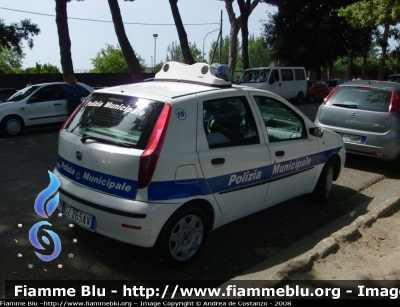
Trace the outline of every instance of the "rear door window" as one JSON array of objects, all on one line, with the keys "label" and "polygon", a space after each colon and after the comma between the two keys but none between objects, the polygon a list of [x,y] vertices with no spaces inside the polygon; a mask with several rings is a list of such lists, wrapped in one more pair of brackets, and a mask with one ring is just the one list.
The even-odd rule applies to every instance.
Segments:
[{"label": "rear door window", "polygon": [[294,80],[293,71],[292,69],[281,69],[282,81],[292,81]]},{"label": "rear door window", "polygon": [[102,93],[94,93],[81,109],[70,124],[68,130],[83,137],[94,137],[110,141],[127,145],[132,148],[145,149],[149,138],[160,113],[164,106],[163,102],[150,100],[137,97],[117,95]]},{"label": "rear door window", "polygon": [[390,103],[391,95],[391,91],[385,90],[375,89],[367,87],[347,87],[343,86],[338,89],[332,96],[326,104],[340,107],[351,108],[355,109],[372,111],[381,112],[388,112]]}]

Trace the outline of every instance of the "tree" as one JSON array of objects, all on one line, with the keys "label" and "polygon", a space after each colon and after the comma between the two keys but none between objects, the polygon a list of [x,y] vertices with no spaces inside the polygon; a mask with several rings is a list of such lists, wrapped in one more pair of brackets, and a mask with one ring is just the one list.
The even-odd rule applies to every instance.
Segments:
[{"label": "tree", "polygon": [[22,20],[19,24],[15,23],[8,25],[4,23],[3,19],[0,19],[0,46],[4,48],[12,50],[22,55],[21,41],[26,40],[29,48],[33,48],[33,36],[37,35],[41,32],[37,25],[32,23],[29,19]]},{"label": "tree", "polygon": [[237,19],[232,6],[233,0],[224,0],[230,23],[231,27],[230,31],[229,50],[229,60],[228,65],[230,71],[235,71],[236,67],[237,48],[237,38],[239,30],[244,26],[244,30],[242,29],[242,69],[248,68],[248,49],[247,45],[248,35],[248,19],[251,13],[261,0],[254,0],[252,3],[251,0],[246,0],[246,4],[243,0],[238,0],[239,7],[241,14]]},{"label": "tree", "polygon": [[[108,0],[116,34],[124,57],[127,64],[133,80],[133,82],[138,82],[143,81],[139,59],[137,58],[133,49],[129,41],[125,31],[119,6],[117,0]],[[133,0],[127,0],[132,2]]]},{"label": "tree", "polygon": [[55,11],[56,9],[56,21],[58,33],[59,42],[60,50],[60,59],[63,77],[64,81],[66,81],[68,76],[74,74],[73,64],[72,60],[71,51],[71,43],[69,33],[68,21],[67,10],[67,2],[70,2],[72,0],[55,0],[56,4]]},{"label": "tree", "polygon": [[[91,59],[92,64],[95,68],[90,71],[92,72],[99,73],[112,73],[129,72],[129,68],[121,48],[117,45],[115,48],[113,45],[106,44],[106,48],[102,48],[96,55],[96,57]],[[137,55],[137,59],[139,60],[141,71],[145,71],[146,67],[144,59]]]},{"label": "tree", "polygon": [[269,50],[268,50],[265,42],[263,37],[262,36],[258,37],[255,37],[253,33],[249,37],[248,43],[249,65],[251,67],[262,67],[269,66],[272,61],[272,60],[269,55]]},{"label": "tree", "polygon": [[29,67],[22,70],[21,69],[21,73],[27,74],[32,73],[46,74],[47,73],[60,73],[60,71],[57,66],[55,66],[49,63],[41,65],[37,61],[35,67]]},{"label": "tree", "polygon": [[320,0],[316,6],[314,0],[291,1],[287,0],[281,0],[278,13],[273,14],[269,14],[269,22],[264,23],[264,33],[267,46],[272,52],[272,57],[278,61],[280,65],[298,65],[305,66],[308,70],[312,69],[316,71],[316,77],[321,78],[321,67],[332,66],[333,61],[337,58],[348,55],[350,49],[353,52],[359,52],[364,42],[357,38],[361,32],[354,28],[347,22],[345,18],[339,17],[336,9],[354,2],[354,0]]},{"label": "tree", "polygon": [[[174,61],[178,62],[185,63],[185,60],[182,51],[182,47],[181,49],[179,45],[177,45],[167,49],[169,53],[168,53],[166,58],[166,62],[170,61]],[[189,42],[188,44],[190,53],[193,57],[194,59],[194,63],[196,63],[203,62],[202,53],[202,52],[197,46],[195,42],[193,44]]]},{"label": "tree", "polygon": [[178,0],[169,0],[174,20],[177,30],[180,42],[180,44],[182,51],[183,58],[185,63],[190,65],[195,63],[195,61],[190,51],[190,47],[187,39],[187,35],[185,30],[183,24],[179,11],[177,4]]},{"label": "tree", "polygon": [[[222,64],[228,64],[229,67],[230,53],[230,37],[231,36],[227,35],[223,38],[222,43],[221,65]],[[216,62],[217,61],[215,60],[220,58],[220,54],[219,56],[220,51],[217,45],[217,41],[213,41],[211,44],[211,48],[208,55],[208,62],[212,64]],[[240,57],[235,56],[237,63],[234,65],[236,70],[241,70],[241,64]],[[235,51],[236,49],[237,54],[241,55],[241,47],[238,40],[236,40],[236,46]],[[214,55],[214,59],[212,59],[213,53]]]},{"label": "tree", "polygon": [[17,51],[1,46],[0,47],[0,73],[18,73],[22,67],[22,61],[25,55],[24,53],[18,53]]},{"label": "tree", "polygon": [[384,1],[378,0],[361,0],[357,2],[339,9],[339,16],[345,17],[354,27],[361,28],[370,28],[378,26],[383,26],[383,33],[378,39],[378,44],[382,49],[379,65],[379,71],[378,80],[383,80],[384,78],[385,60],[387,56],[388,48],[388,40],[393,34],[393,29],[390,28],[396,25],[400,20],[400,4],[398,0],[388,0]]}]

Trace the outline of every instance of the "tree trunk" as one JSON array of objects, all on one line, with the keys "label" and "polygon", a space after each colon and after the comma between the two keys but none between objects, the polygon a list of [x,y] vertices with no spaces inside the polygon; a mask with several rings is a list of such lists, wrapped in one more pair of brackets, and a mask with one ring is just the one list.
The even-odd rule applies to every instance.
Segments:
[{"label": "tree trunk", "polygon": [[58,34],[60,50],[60,55],[61,65],[63,76],[64,81],[66,81],[67,77],[74,74],[73,64],[71,54],[71,41],[70,41],[68,24],[67,15],[67,0],[56,0],[56,8],[55,6],[56,14],[56,22]]},{"label": "tree trunk", "polygon": [[348,63],[346,73],[346,78],[352,80],[354,77],[352,73],[353,69],[354,52],[353,50],[349,50],[348,61]]},{"label": "tree trunk", "polygon": [[385,61],[387,54],[388,40],[390,27],[389,23],[384,25],[384,30],[381,45],[382,50],[379,62],[379,68],[378,79],[379,81],[383,81],[384,80],[385,68]]},{"label": "tree trunk", "polygon": [[242,70],[245,70],[249,68],[248,44],[248,20],[250,13],[250,0],[246,0],[246,3],[244,3],[244,0],[237,0],[238,3],[241,15],[240,16],[241,22],[242,44]]},{"label": "tree trunk", "polygon": [[191,65],[195,63],[195,62],[191,53],[190,50],[187,38],[187,35],[184,27],[182,21],[177,4],[178,0],[169,0],[174,20],[177,30],[179,38],[183,56],[184,59],[186,64],[190,64]]},{"label": "tree trunk", "polygon": [[108,0],[109,5],[112,16],[113,21],[115,30],[118,40],[120,46],[134,83],[143,81],[143,78],[139,62],[125,32],[120,10],[117,0]]},{"label": "tree trunk", "polygon": [[362,60],[362,79],[365,80],[367,76],[366,75],[367,58],[367,53],[363,53]]},{"label": "tree trunk", "polygon": [[228,66],[230,71],[232,72],[236,70],[237,54],[237,39],[238,33],[241,27],[241,21],[240,17],[236,18],[233,10],[232,5],[233,0],[225,0],[226,6],[226,8],[228,15],[231,27],[230,31],[229,50],[229,55]]},{"label": "tree trunk", "polygon": [[242,43],[242,70],[248,69],[249,67],[248,44],[248,19],[251,13],[260,1],[261,0],[254,0],[251,4],[251,0],[237,0],[240,12],[241,12],[240,20],[241,20]]}]

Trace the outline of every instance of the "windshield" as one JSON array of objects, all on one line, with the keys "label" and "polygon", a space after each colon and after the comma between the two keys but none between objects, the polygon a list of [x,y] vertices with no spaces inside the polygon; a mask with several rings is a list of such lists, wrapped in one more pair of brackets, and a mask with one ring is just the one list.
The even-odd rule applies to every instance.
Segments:
[{"label": "windshield", "polygon": [[18,101],[22,100],[28,96],[41,86],[29,86],[17,92],[6,100],[8,102],[14,101]]},{"label": "windshield", "polygon": [[165,104],[161,102],[136,97],[99,93],[94,93],[77,114],[67,129],[73,133],[83,137],[85,139],[91,139],[110,141],[128,145],[133,148],[141,149],[145,149],[148,140],[160,113]]},{"label": "windshield", "polygon": [[266,82],[270,71],[270,69],[252,69],[250,70],[246,70],[243,74],[240,80],[240,83],[253,83]]}]

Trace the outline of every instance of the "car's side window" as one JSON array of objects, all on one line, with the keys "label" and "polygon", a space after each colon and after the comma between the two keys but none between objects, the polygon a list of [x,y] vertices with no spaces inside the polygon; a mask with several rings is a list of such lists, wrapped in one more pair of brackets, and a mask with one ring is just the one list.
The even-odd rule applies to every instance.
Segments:
[{"label": "car's side window", "polygon": [[259,136],[254,117],[247,100],[244,96],[240,97],[235,97],[223,98],[205,101],[203,103],[203,117],[204,129],[210,149],[217,148],[235,146],[240,146],[260,143]]},{"label": "car's side window", "polygon": [[30,103],[35,103],[47,101],[58,100],[58,89],[56,85],[51,85],[53,86],[47,86],[42,88],[35,93],[34,94],[29,100]]},{"label": "car's side window", "polygon": [[293,73],[292,69],[282,69],[281,71],[282,77],[282,81],[293,81],[294,79]]},{"label": "car's side window", "polygon": [[256,102],[264,121],[270,142],[286,141],[291,140],[307,138],[307,133],[304,121],[298,114],[281,102],[272,98],[263,96],[253,96]]}]

